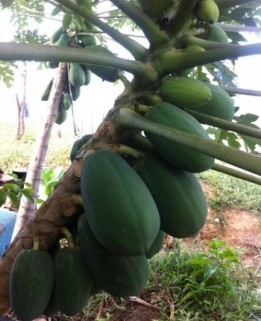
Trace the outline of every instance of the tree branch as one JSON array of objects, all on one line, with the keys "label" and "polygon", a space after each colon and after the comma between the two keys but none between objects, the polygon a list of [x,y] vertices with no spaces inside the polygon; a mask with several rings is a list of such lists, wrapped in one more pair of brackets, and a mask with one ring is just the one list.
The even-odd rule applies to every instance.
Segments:
[{"label": "tree branch", "polygon": [[230,164],[246,170],[258,175],[261,175],[261,169],[260,165],[261,161],[261,157],[256,155],[247,153],[240,150],[222,145],[211,140],[207,140],[203,138],[159,124],[144,118],[135,112],[127,108],[124,108],[119,111],[116,121],[120,127],[134,128],[156,134],[196,150]]},{"label": "tree branch", "polygon": [[222,48],[215,49],[201,52],[186,53],[182,52],[182,53],[172,50],[169,50],[159,54],[155,59],[155,68],[158,72],[160,78],[168,74],[182,71],[189,68],[197,66],[203,65],[217,61],[229,59],[234,59],[240,57],[252,55],[261,54],[261,43],[256,43],[242,46],[230,44]]},{"label": "tree branch", "polygon": [[261,91],[248,89],[239,88],[233,87],[229,87],[226,86],[222,87],[226,92],[232,95],[237,94],[243,95],[258,96],[260,97],[261,95]]},{"label": "tree branch", "polygon": [[145,14],[129,1],[123,0],[111,0],[111,2],[121,10],[129,17],[139,26],[146,36],[152,48],[157,48],[161,45],[168,42],[169,38],[166,33],[162,30],[160,28],[149,16]]},{"label": "tree branch", "polygon": [[232,122],[205,114],[194,110],[188,109],[186,109],[186,111],[196,118],[198,121],[204,124],[210,125],[227,130],[235,132],[240,134],[245,135],[259,139],[261,139],[261,130],[256,128],[251,127],[236,123]]},{"label": "tree branch", "polygon": [[213,170],[233,176],[256,184],[261,185],[261,178],[255,175],[253,175],[244,171],[224,165],[223,165],[219,163],[215,163],[213,167],[212,168]]},{"label": "tree branch", "polygon": [[81,7],[69,0],[56,0],[56,2],[60,3],[74,12],[84,18],[91,23],[99,28],[110,36],[117,42],[120,44],[132,54],[135,59],[139,60],[143,60],[147,55],[147,49],[137,42],[105,23],[97,17],[93,15],[91,11],[83,7]]},{"label": "tree branch", "polygon": [[138,77],[152,79],[156,78],[154,71],[140,62],[120,58],[109,55],[88,52],[88,48],[81,49],[79,48],[63,47],[47,45],[29,44],[23,44],[0,42],[0,60],[11,61],[19,60],[22,61],[50,61],[71,62],[93,64],[103,66],[115,67],[128,72]]}]

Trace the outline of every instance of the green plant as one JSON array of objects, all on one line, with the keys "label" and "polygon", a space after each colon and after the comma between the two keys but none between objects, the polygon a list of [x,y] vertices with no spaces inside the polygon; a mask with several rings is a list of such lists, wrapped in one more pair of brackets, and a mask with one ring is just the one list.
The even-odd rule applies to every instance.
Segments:
[{"label": "green plant", "polygon": [[2,186],[0,186],[0,206],[4,205],[9,198],[14,208],[18,208],[22,195],[28,198],[33,201],[32,194],[33,196],[33,192],[29,184],[25,184],[25,187],[21,186],[23,184],[21,180],[16,180],[16,183],[7,183]]},{"label": "green plant", "polygon": [[[241,275],[237,271],[242,269],[240,262],[238,253],[229,247],[221,240],[214,240],[207,243],[204,251],[200,250],[186,251],[181,242],[176,243],[173,251],[170,251],[165,254],[154,257],[151,261],[151,279],[148,288],[155,286],[158,283],[168,290],[168,296],[170,301],[175,307],[174,315],[176,320],[225,320],[229,321],[249,318],[254,309],[257,299],[253,293],[253,285],[246,284],[243,273]],[[166,315],[169,311],[170,307],[166,306],[161,306],[163,315],[163,320],[167,320]],[[197,315],[196,319],[193,318]]]},{"label": "green plant", "polygon": [[55,168],[45,168],[42,170],[40,182],[40,196],[37,201],[38,204],[42,204],[46,198],[53,190],[59,180],[63,175],[65,170],[61,167],[57,167]]}]

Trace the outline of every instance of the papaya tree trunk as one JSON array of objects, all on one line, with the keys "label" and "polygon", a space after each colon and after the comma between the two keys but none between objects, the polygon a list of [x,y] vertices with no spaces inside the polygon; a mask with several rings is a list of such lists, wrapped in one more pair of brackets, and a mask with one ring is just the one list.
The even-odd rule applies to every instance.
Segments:
[{"label": "papaya tree trunk", "polygon": [[35,145],[35,148],[31,157],[29,164],[25,182],[31,185],[33,192],[33,202],[24,196],[23,195],[21,199],[16,222],[14,230],[12,240],[18,232],[29,220],[33,215],[36,209],[36,202],[38,195],[41,174],[45,158],[47,151],[53,125],[57,114],[59,103],[61,99],[62,93],[66,79],[67,71],[66,63],[60,63],[51,93],[49,101],[49,105],[48,112],[46,116],[46,120],[43,125],[44,125],[42,130]]}]

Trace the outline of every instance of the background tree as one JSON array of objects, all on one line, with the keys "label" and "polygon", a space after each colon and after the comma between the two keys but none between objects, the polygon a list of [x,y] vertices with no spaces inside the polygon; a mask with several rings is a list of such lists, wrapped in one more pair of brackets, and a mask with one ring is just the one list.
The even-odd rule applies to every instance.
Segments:
[{"label": "background tree", "polygon": [[[153,151],[160,155],[164,164],[166,160],[181,172],[193,173],[213,168],[222,171],[229,171],[228,167],[224,168],[213,164],[214,158],[243,169],[251,173],[245,174],[239,171],[229,173],[260,183],[260,158],[257,154],[256,148],[260,141],[260,130],[252,123],[256,118],[252,116],[238,117],[224,110],[219,114],[204,108],[211,102],[218,87],[212,87],[211,82],[227,87],[235,87],[234,76],[227,62],[242,56],[261,54],[261,44],[241,45],[237,43],[242,40],[237,30],[226,34],[219,22],[233,22],[253,25],[258,23],[255,14],[260,8],[257,1],[250,1],[246,4],[240,1],[171,1],[164,2],[164,7],[158,2],[152,7],[150,1],[125,1],[111,0],[112,10],[111,14],[104,16],[96,13],[97,2],[58,0],[53,2],[54,8],[53,14],[62,15],[62,26],[55,33],[52,39],[53,44],[2,43],[0,47],[0,58],[5,61],[17,60],[28,61],[32,60],[49,62],[49,67],[57,67],[60,62],[67,62],[68,72],[59,104],[57,117],[51,120],[60,123],[64,122],[72,101],[78,98],[84,85],[88,85],[91,72],[109,82],[122,81],[125,88],[92,137],[76,148],[76,152],[72,157],[72,164],[48,199],[39,209],[32,219],[20,230],[0,262],[0,313],[6,312],[10,305],[9,280],[11,267],[18,254],[24,249],[31,248],[40,242],[40,249],[50,253],[63,233],[65,227],[77,222],[80,213],[87,209],[91,212],[89,194],[104,196],[111,191],[108,185],[105,195],[96,184],[92,187],[84,185],[85,179],[96,182],[102,173],[106,176],[107,167],[114,154],[120,154],[121,158],[114,160],[124,173],[125,169],[135,176],[134,165],[147,154]],[[143,32],[149,46],[143,45],[117,29],[122,23],[122,16]],[[105,35],[111,38],[129,51],[133,59],[120,58],[111,52],[104,44]],[[144,209],[144,228],[148,233],[146,242],[151,245],[156,236],[151,231],[159,229],[157,218],[146,221],[146,214]],[[96,171],[89,171],[89,161],[96,151],[104,152],[100,165]],[[28,8],[28,2],[2,2],[3,7],[20,8],[21,3]],[[210,125],[210,131],[215,134],[216,141],[210,140],[200,123]],[[172,114],[176,110],[177,115],[173,118],[174,124],[161,118],[164,112]],[[91,223],[96,236],[102,243],[104,231],[99,232],[100,226],[95,230],[96,223]],[[43,14],[45,1],[32,1],[32,5],[37,7]],[[239,139],[244,141],[249,147],[248,153],[238,149],[241,145]],[[225,106],[226,92],[222,91],[218,96]],[[142,252],[140,248],[127,253],[144,254],[144,247]],[[33,315],[28,318],[36,317],[44,311],[42,307]],[[108,250],[113,251],[105,241],[102,245]],[[117,170],[115,176],[111,182],[116,184]],[[186,237],[191,234],[182,234],[178,237]],[[177,108],[171,108],[172,104],[178,104]],[[128,73],[134,77],[129,80]],[[125,243],[132,243],[127,238]],[[197,90],[193,93],[194,85]],[[162,110],[159,114],[155,110]]]}]

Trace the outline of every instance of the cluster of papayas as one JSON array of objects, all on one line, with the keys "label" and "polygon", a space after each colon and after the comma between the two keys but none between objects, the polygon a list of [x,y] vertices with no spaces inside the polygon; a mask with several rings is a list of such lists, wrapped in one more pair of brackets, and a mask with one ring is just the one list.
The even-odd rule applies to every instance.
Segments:
[{"label": "cluster of papayas", "polygon": [[59,312],[71,316],[81,312],[92,293],[93,283],[93,278],[85,262],[84,256],[80,247],[76,245],[71,241],[66,243],[61,246],[59,242],[55,251],[51,254],[45,251],[33,248],[31,249],[22,250],[16,258],[12,266],[10,277],[10,295],[11,309],[18,318],[23,321],[30,321],[42,315],[49,316],[53,315]]}]

